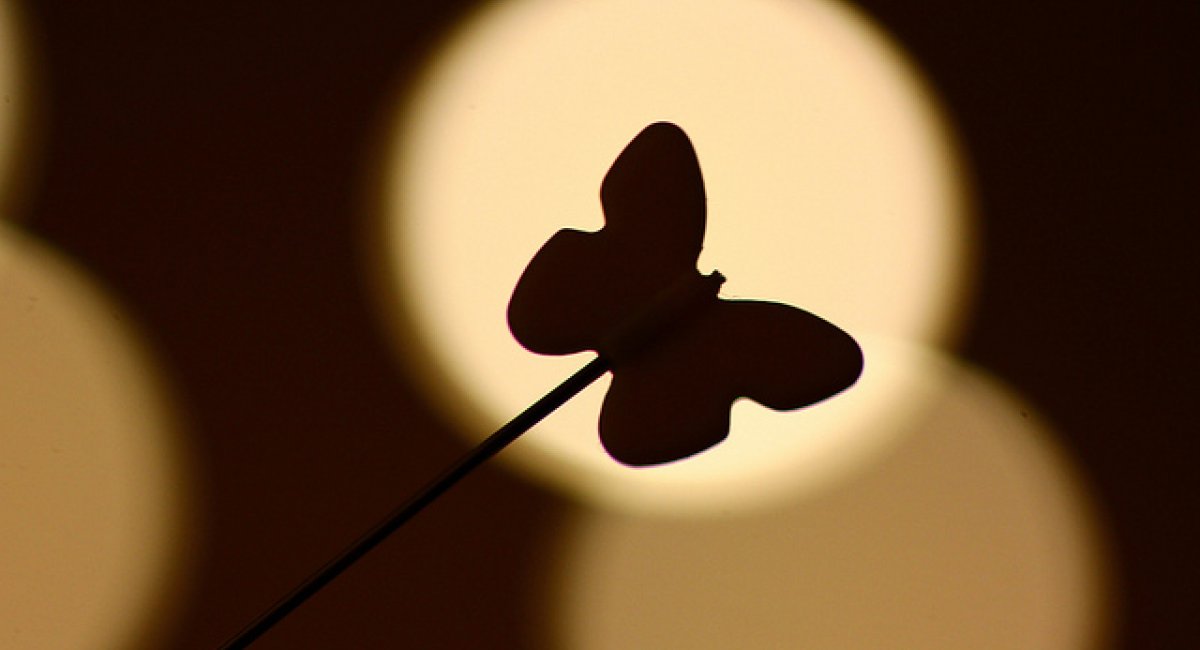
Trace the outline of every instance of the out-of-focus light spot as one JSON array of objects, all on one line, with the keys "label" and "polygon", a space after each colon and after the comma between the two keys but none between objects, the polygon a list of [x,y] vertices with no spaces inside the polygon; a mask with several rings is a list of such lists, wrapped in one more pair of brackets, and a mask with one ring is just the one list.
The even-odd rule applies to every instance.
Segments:
[{"label": "out-of-focus light spot", "polygon": [[841,650],[892,648],[1007,650],[1081,650],[1101,647],[1104,634],[1106,574],[1101,543],[1081,484],[1031,407],[976,373],[943,365],[944,393],[917,427],[848,481],[775,510],[720,519],[649,518],[581,510],[565,529],[558,555],[548,565],[546,606],[556,625],[552,646],[580,650],[658,648],[837,648]]},{"label": "out-of-focus light spot", "polygon": [[75,268],[45,248],[0,223],[0,413],[0,616],[0,648],[133,648],[148,644],[170,616],[188,532],[185,510],[187,491],[186,476],[162,391],[122,311]]},{"label": "out-of-focus light spot", "polygon": [[[505,306],[519,276],[537,249],[559,228],[599,229],[604,221],[597,194],[606,170],[628,141],[651,121],[678,122],[694,141],[707,184],[710,217],[700,269],[718,268],[729,278],[722,295],[785,301],[820,315],[860,337],[938,343],[953,331],[964,293],[967,246],[961,185],[947,131],[919,77],[893,45],[862,15],[838,3],[819,1],[760,0],[563,2],[523,0],[481,11],[457,33],[411,95],[393,135],[384,246],[403,351],[437,403],[475,440],[485,436],[584,363],[584,357],[542,358],[520,348],[506,328]],[[731,438],[708,456],[686,461],[689,467],[639,471],[615,466],[596,440],[596,421],[605,384],[594,386],[516,444],[504,457],[561,488],[614,505],[671,510],[732,507],[805,484],[761,478],[823,474],[850,448],[869,438],[864,422],[887,429],[918,398],[903,389],[914,369],[890,365],[900,359],[868,349],[864,385],[807,412],[776,415],[749,403],[735,408]],[[696,485],[720,485],[721,497]]]}]

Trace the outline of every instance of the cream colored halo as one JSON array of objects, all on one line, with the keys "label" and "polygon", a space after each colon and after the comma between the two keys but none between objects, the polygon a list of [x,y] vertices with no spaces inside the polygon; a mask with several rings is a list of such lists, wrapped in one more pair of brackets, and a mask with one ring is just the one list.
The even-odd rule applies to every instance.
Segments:
[{"label": "cream colored halo", "polygon": [[[936,108],[914,70],[867,19],[839,3],[774,0],[715,0],[707,3],[607,1],[570,3],[524,0],[482,10],[459,30],[411,93],[393,135],[386,228],[389,279],[407,316],[401,348],[435,401],[474,441],[483,437],[586,362],[584,357],[548,358],[529,354],[513,341],[504,321],[507,299],[524,266],[547,238],[563,226],[595,230],[604,223],[597,196],[601,179],[618,152],[646,123],[673,120],[693,138],[705,176],[710,209],[701,269],[719,268],[728,278],[725,295],[787,301],[831,320],[880,350],[902,341],[937,343],[953,331],[965,285],[966,237],[961,185],[949,138]],[[828,473],[827,468],[854,466],[838,459],[841,447],[877,448],[921,398],[896,380],[911,376],[912,368],[889,367],[900,355],[869,350],[864,386],[814,409],[780,416],[747,404],[735,407],[733,433],[720,448],[687,465],[636,471],[616,466],[602,451],[594,433],[604,384],[594,386],[503,454],[534,477],[605,504],[641,509],[702,511],[759,502],[819,480],[780,483],[760,477]],[[876,396],[843,423],[823,414],[858,392]],[[698,484],[720,485],[722,492],[695,489]]]}]

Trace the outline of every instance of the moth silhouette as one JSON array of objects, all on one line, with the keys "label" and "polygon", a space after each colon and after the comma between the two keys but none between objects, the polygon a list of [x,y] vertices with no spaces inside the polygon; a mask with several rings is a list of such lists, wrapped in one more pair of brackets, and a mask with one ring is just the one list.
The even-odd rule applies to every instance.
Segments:
[{"label": "moth silhouette", "polygon": [[860,375],[864,361],[859,346],[847,333],[809,312],[776,302],[720,299],[716,294],[724,278],[718,271],[704,276],[696,268],[706,225],[706,198],[700,166],[689,138],[677,125],[661,122],[646,127],[620,154],[603,180],[600,195],[607,224],[596,233],[564,229],[552,236],[533,258],[517,284],[508,307],[508,324],[517,341],[532,352],[557,356],[592,349],[609,362],[614,376],[599,418],[599,437],[610,456],[627,465],[644,466],[674,461],[706,450],[728,436],[731,403],[743,396],[775,410],[797,409],[825,399],[851,386]]}]

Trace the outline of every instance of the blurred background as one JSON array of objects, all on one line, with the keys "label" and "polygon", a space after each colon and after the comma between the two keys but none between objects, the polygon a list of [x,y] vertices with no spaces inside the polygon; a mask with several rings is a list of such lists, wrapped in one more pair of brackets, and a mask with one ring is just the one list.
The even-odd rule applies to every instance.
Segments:
[{"label": "blurred background", "polygon": [[[940,106],[970,193],[972,274],[949,350],[971,371],[931,364],[953,387],[889,456],[819,499],[692,521],[603,509],[498,463],[481,469],[265,637],[261,648],[402,648],[698,647],[677,628],[695,614],[755,648],[795,637],[810,647],[1184,647],[1194,638],[1198,493],[1192,400],[1199,385],[1194,224],[1197,136],[1196,4],[1168,2],[870,2],[854,5],[906,52]],[[197,3],[4,1],[0,37],[0,234],[0,440],[0,511],[5,530],[0,643],[6,647],[216,647],[468,448],[455,417],[431,398],[406,358],[425,354],[389,324],[378,260],[381,190],[401,108],[460,21],[478,18],[470,2]],[[706,611],[727,601],[689,602],[680,587],[749,604],[724,619]],[[774,554],[810,565],[775,561],[722,573],[722,562]],[[639,618],[621,598],[633,592],[665,609]],[[736,623],[760,614],[775,628],[756,641]],[[951,540],[914,522],[975,531]],[[964,430],[987,442],[959,450]],[[1028,613],[1027,589],[1048,596]],[[804,627],[805,611],[829,625]],[[1007,597],[1012,611],[987,610]]]}]

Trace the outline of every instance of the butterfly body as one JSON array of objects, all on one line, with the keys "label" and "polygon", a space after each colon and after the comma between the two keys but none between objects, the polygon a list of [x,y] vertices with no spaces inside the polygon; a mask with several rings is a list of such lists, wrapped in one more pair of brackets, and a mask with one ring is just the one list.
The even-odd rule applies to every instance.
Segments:
[{"label": "butterfly body", "polygon": [[600,188],[607,225],[595,233],[564,229],[555,234],[537,253],[517,284],[508,308],[509,325],[516,339],[531,352],[560,355],[594,349],[611,364],[614,376],[600,416],[600,438],[609,454],[626,465],[656,465],[692,455],[721,442],[728,434],[730,405],[742,396],[774,409],[795,409],[824,399],[855,383],[862,369],[862,353],[850,335],[810,313],[780,303],[721,299],[717,291],[725,279],[719,272],[703,275],[696,268],[705,230],[705,193],[698,161],[686,133],[671,123],[654,123],[642,131],[619,155]]}]

